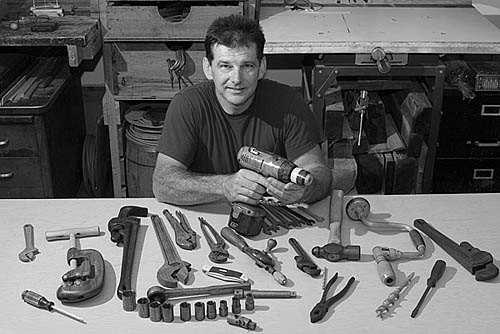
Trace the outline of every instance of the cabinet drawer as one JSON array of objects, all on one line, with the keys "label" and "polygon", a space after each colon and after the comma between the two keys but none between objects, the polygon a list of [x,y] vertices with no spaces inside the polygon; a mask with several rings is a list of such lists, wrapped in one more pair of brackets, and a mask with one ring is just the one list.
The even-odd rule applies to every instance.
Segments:
[{"label": "cabinet drawer", "polygon": [[443,101],[443,111],[440,128],[438,152],[438,157],[500,157],[500,93],[477,93],[477,96],[470,102],[463,100],[461,95],[457,91],[446,90]]},{"label": "cabinet drawer", "polygon": [[107,21],[107,31],[104,39],[109,41],[132,40],[177,40],[204,41],[206,30],[215,18],[232,14],[243,14],[243,2],[234,1],[228,2],[232,5],[218,5],[213,1],[207,2],[207,5],[189,5],[190,1],[182,2],[174,2],[169,1],[162,2],[158,5],[125,5],[118,3],[114,5],[109,3],[106,9]]},{"label": "cabinet drawer", "polygon": [[433,181],[434,179],[433,193],[457,193],[480,192],[496,192],[500,191],[500,159],[437,159],[435,166]]},{"label": "cabinet drawer", "polygon": [[38,142],[36,136],[36,129],[33,120],[33,116],[23,116],[19,117],[0,117],[0,157],[32,157],[39,156]]},{"label": "cabinet drawer", "polygon": [[0,160],[0,189],[27,188],[42,188],[42,175],[40,159],[38,158],[18,158],[2,157]]},{"label": "cabinet drawer", "polygon": [[[114,47],[116,91],[117,98],[124,97],[164,99],[171,99],[180,89],[206,80],[202,66],[202,60],[205,54],[203,43],[176,44],[162,43],[116,43]],[[172,78],[169,69],[169,62],[174,62],[184,56],[184,65],[177,73],[172,73]]]}]

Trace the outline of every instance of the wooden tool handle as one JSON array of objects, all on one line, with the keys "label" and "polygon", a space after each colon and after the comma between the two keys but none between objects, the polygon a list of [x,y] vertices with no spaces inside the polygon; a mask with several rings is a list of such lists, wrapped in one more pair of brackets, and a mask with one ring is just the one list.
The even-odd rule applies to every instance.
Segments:
[{"label": "wooden tool handle", "polygon": [[329,229],[330,231],[329,236],[328,243],[336,243],[341,244],[341,227],[343,216],[343,205],[344,191],[337,189],[333,189],[330,199],[329,224]]},{"label": "wooden tool handle", "polygon": [[52,231],[46,231],[45,236],[47,241],[68,240],[73,233],[76,238],[90,237],[93,236],[100,236],[100,230],[99,226],[93,226],[95,227],[75,228]]}]

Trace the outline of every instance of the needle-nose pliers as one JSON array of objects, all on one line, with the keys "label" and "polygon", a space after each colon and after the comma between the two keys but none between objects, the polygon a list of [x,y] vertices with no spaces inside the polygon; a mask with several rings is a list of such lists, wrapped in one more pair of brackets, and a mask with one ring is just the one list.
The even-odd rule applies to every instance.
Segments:
[{"label": "needle-nose pliers", "polygon": [[324,289],[324,291],[321,299],[314,307],[310,313],[310,317],[311,323],[315,323],[323,319],[327,312],[330,306],[334,303],[340,300],[346,294],[355,280],[354,276],[350,278],[347,284],[340,292],[333,296],[327,299],[328,293],[331,287],[338,277],[338,273],[336,273],[328,282]]}]

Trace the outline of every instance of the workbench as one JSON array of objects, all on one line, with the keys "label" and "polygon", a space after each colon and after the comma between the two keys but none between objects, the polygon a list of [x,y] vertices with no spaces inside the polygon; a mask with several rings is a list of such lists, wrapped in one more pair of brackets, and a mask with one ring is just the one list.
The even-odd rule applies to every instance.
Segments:
[{"label": "workbench", "polygon": [[[187,207],[176,207],[158,202],[154,199],[126,198],[122,199],[80,199],[0,200],[0,242],[3,246],[1,294],[3,298],[1,333],[145,333],[154,332],[211,333],[244,332],[241,328],[229,326],[224,318],[183,321],[179,318],[179,301],[189,301],[193,310],[195,301],[226,300],[231,305],[231,296],[195,297],[174,301],[174,323],[155,323],[138,317],[137,312],[125,312],[115,293],[121,270],[122,249],[110,240],[107,224],[126,205],[142,206],[163,217],[162,212],[166,208],[171,212],[179,210],[186,215],[193,229],[202,236],[197,217],[203,217],[218,230],[227,225],[229,209],[227,203]],[[371,252],[372,247],[379,245],[410,251],[415,250],[406,233],[386,233],[369,230],[360,223],[351,221],[344,215],[342,230],[342,244],[360,245],[362,254],[359,262],[330,262],[312,257],[318,266],[327,268],[327,278],[339,273],[335,293],[341,290],[352,275],[356,280],[347,295],[333,306],[322,321],[311,325],[308,313],[321,298],[323,277],[313,278],[297,269],[294,259],[295,253],[287,240],[293,236],[307,251],[328,241],[327,223],[317,223],[312,226],[280,231],[272,236],[279,244],[274,252],[282,272],[288,277],[287,286],[281,286],[264,270],[256,266],[250,258],[230,244],[228,249],[231,256],[228,262],[219,266],[244,272],[250,279],[253,289],[262,290],[295,291],[298,298],[284,299],[255,299],[255,311],[245,311],[243,300],[242,315],[256,322],[259,333],[381,333],[491,333],[500,327],[497,304],[500,299],[499,277],[487,282],[479,282],[440,247],[423,234],[427,247],[424,258],[392,261],[396,274],[396,285],[388,287],[380,281]],[[371,203],[371,220],[412,224],[416,218],[424,219],[456,242],[466,240],[476,247],[491,253],[498,267],[500,252],[497,206],[500,201],[500,193],[491,194],[421,195],[377,195],[363,196]],[[106,275],[103,291],[97,296],[80,304],[63,305],[55,297],[62,275],[70,269],[66,262],[67,241],[46,242],[44,232],[68,228],[97,226],[102,229],[102,236],[78,239],[81,249],[96,249],[104,256]],[[132,282],[138,298],[146,295],[147,288],[158,285],[155,273],[164,262],[150,218],[142,218],[138,240]],[[187,284],[179,287],[197,287],[226,284],[202,273],[202,265],[214,265],[207,258],[209,250],[205,238],[201,237],[198,248],[190,251],[177,248],[182,259],[191,263],[193,271]],[[56,313],[50,313],[28,305],[21,300],[21,292],[26,289],[40,293],[56,303],[57,307],[83,318],[88,324],[82,324]],[[375,310],[410,272],[415,272],[415,278],[384,320],[376,317]],[[433,265],[439,258],[448,264],[443,276],[428,296],[416,318],[410,318],[410,314],[423,293]],[[19,262],[18,253],[24,248],[23,225],[29,223],[34,226],[36,247],[41,251],[31,263]],[[329,200],[325,199],[310,206],[310,210],[324,217],[328,216]],[[249,245],[257,249],[265,249],[268,236],[261,234],[247,239]],[[171,237],[174,232],[164,218]],[[352,197],[345,196],[344,204]]]}]

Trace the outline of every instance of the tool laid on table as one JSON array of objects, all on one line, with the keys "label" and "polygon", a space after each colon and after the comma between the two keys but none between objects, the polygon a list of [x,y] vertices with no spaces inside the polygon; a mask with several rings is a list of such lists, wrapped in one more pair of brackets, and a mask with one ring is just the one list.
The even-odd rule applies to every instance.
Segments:
[{"label": "tool laid on table", "polygon": [[315,277],[321,274],[321,270],[307,253],[297,240],[294,238],[289,238],[289,242],[297,254],[294,258],[296,262],[297,268],[313,277]]},{"label": "tool laid on table", "polygon": [[131,283],[136,246],[138,234],[141,225],[139,217],[148,217],[148,209],[144,207],[132,206],[125,206],[120,209],[118,216],[111,219],[108,223],[108,229],[111,234],[111,241],[123,245],[123,251],[121,267],[121,274],[120,281],[117,288],[117,295],[119,299],[122,299],[122,295],[124,291],[131,291],[135,293]]},{"label": "tool laid on table", "polygon": [[42,309],[44,309],[50,312],[56,312],[79,322],[86,324],[86,322],[81,318],[73,314],[66,311],[60,309],[54,306],[54,302],[48,300],[43,296],[35,292],[28,290],[24,290],[21,295],[22,300],[32,306]]},{"label": "tool laid on table", "polygon": [[499,269],[493,262],[492,254],[474,247],[468,241],[462,241],[460,245],[455,242],[434,228],[423,219],[418,219],[414,221],[414,225],[428,236],[468,271],[473,275],[477,281],[485,281],[493,279],[497,277],[499,273]]},{"label": "tool laid on table", "polygon": [[162,285],[171,288],[177,287],[178,282],[187,283],[189,277],[189,273],[191,269],[191,264],[181,259],[170,237],[163,221],[158,215],[152,213],[151,218],[153,225],[165,262],[157,271],[157,280]]},{"label": "tool laid on table", "polygon": [[325,287],[322,296],[320,300],[313,308],[310,313],[310,317],[311,323],[315,323],[323,319],[328,311],[330,306],[344,297],[354,282],[356,278],[351,277],[344,288],[340,292],[329,298],[327,298],[329,291],[331,287],[338,277],[338,273],[336,273],[329,281]]},{"label": "tool laid on table", "polygon": [[412,312],[411,315],[412,318],[415,318],[427,295],[430,291],[430,289],[435,287],[437,282],[443,275],[446,268],[446,264],[445,261],[441,260],[437,260],[432,268],[430,277],[428,278],[426,282],[427,286],[424,292],[416,306]]},{"label": "tool laid on table", "polygon": [[366,226],[371,228],[387,230],[405,231],[409,232],[410,239],[417,250],[416,252],[401,251],[393,248],[376,246],[372,249],[372,254],[377,264],[377,268],[380,278],[385,285],[390,286],[394,284],[396,279],[394,271],[391,265],[388,261],[393,261],[402,258],[414,259],[424,257],[426,247],[425,243],[420,233],[407,224],[390,222],[374,222],[367,219],[370,213],[370,205],[368,201],[361,197],[357,197],[350,200],[346,206],[346,211],[349,218],[354,221],[360,221]]},{"label": "tool laid on table", "polygon": [[34,229],[33,225],[29,224],[25,224],[23,227],[23,230],[25,242],[25,247],[19,254],[19,259],[23,262],[30,262],[34,260],[36,255],[39,254],[39,250],[34,246]]},{"label": "tool laid on table", "polygon": [[250,283],[247,282],[243,283],[237,283],[199,287],[194,287],[176,288],[168,289],[158,286],[150,287],[147,291],[147,296],[150,302],[154,302],[156,301],[162,303],[169,300],[182,297],[203,296],[211,296],[233,294],[235,290],[241,289],[246,291],[251,289]]},{"label": "tool laid on table", "polygon": [[77,249],[77,238],[92,237],[101,235],[99,226],[84,228],[75,228],[53,231],[46,231],[45,236],[47,241],[69,240],[69,248],[67,252],[67,261],[71,268],[71,270],[65,273],[62,277],[62,284],[57,291],[57,298],[64,303],[75,303],[87,300],[95,296],[101,292],[104,284],[105,270],[104,259],[99,251],[92,249]]},{"label": "tool laid on table", "polygon": [[254,260],[257,266],[262,268],[269,272],[278,283],[282,285],[286,284],[287,280],[286,276],[277,269],[275,261],[271,255],[270,257],[270,251],[276,246],[276,242],[273,238],[268,240],[268,244],[266,250],[261,251],[251,247],[247,244],[245,240],[229,227],[223,227],[221,231],[222,237],[226,239],[230,243],[235,246]]},{"label": "tool laid on table", "polygon": [[392,292],[389,295],[376,310],[377,317],[380,317],[382,320],[385,314],[389,312],[389,310],[400,297],[401,294],[404,289],[408,287],[412,280],[414,276],[414,275],[413,271],[405,280],[405,281]]},{"label": "tool laid on table", "polygon": [[163,209],[163,214],[167,219],[174,230],[175,234],[175,240],[177,245],[183,249],[188,250],[194,250],[197,246],[197,235],[195,231],[191,228],[186,216],[179,211],[176,211],[176,214],[179,219],[178,221],[167,209]]},{"label": "tool laid on table", "polygon": [[341,228],[343,217],[343,203],[344,195],[343,191],[334,189],[330,198],[329,223],[329,236],[327,244],[321,247],[317,246],[312,249],[312,254],[317,257],[325,259],[331,262],[336,262],[341,260],[358,261],[360,258],[360,246],[352,245],[343,246],[341,239]]},{"label": "tool laid on table", "polygon": [[202,269],[203,273],[204,273],[208,276],[216,278],[222,280],[230,282],[236,282],[241,283],[248,282],[248,278],[245,274],[238,271],[232,270],[225,268],[215,266],[211,266],[205,265]]},{"label": "tool laid on table", "polygon": [[200,227],[211,250],[208,257],[212,262],[217,263],[222,263],[226,262],[229,257],[229,253],[225,241],[215,229],[202,217],[198,217],[200,223]]}]

